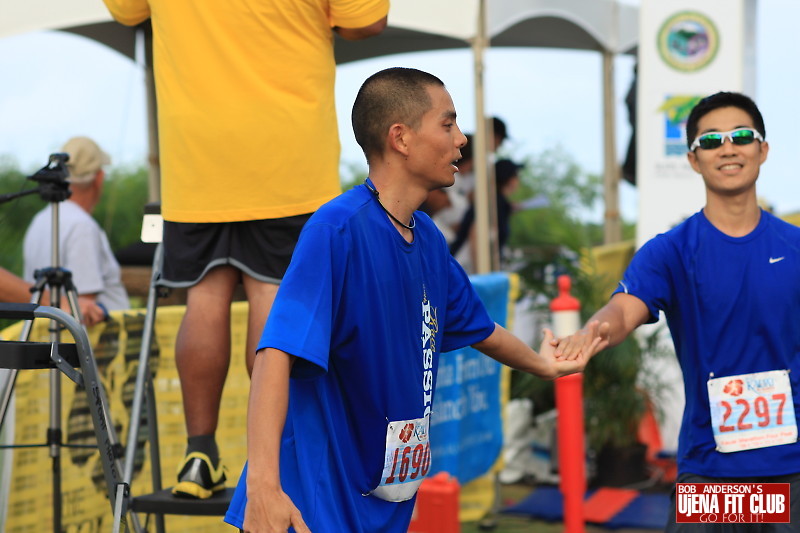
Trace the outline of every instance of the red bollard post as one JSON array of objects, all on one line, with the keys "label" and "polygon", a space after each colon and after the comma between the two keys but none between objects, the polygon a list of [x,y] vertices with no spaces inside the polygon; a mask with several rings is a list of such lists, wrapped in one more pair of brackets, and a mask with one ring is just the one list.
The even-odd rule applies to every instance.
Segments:
[{"label": "red bollard post", "polygon": [[[560,488],[563,499],[563,514],[566,533],[584,533],[585,527],[583,512],[583,501],[587,486],[585,468],[585,447],[583,397],[582,392],[583,374],[575,374],[555,379],[555,397],[558,416],[557,429]],[[568,275],[561,275],[557,279],[559,294],[550,304],[554,334],[557,337],[567,336],[580,329],[580,302],[570,294],[571,281]]]}]

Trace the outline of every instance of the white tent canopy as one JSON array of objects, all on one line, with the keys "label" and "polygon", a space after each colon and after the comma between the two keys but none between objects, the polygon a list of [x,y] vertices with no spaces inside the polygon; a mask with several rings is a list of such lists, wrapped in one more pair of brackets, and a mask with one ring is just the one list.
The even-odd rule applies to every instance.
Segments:
[{"label": "white tent canopy", "polygon": [[[384,33],[371,39],[368,44],[337,39],[335,50],[337,64],[390,54],[471,47],[475,58],[476,117],[483,117],[483,52],[487,46],[540,47],[592,50],[602,53],[604,58],[604,85],[606,241],[618,240],[618,229],[609,229],[609,222],[619,224],[617,192],[618,175],[614,143],[615,129],[614,121],[613,58],[614,54],[634,52],[638,41],[638,7],[615,0],[392,0],[389,16],[389,26]],[[106,45],[131,58],[136,54],[137,29],[123,26],[113,21],[101,0],[0,0],[0,38],[26,32],[46,30],[62,30],[85,36]],[[487,228],[491,201],[485,150],[476,150],[477,221],[478,241],[482,246],[491,240]],[[150,128],[151,199],[155,199],[159,186],[157,130],[155,126],[155,101],[150,63],[146,60]],[[486,146],[485,121],[478,120],[475,133],[476,146]],[[478,253],[478,271],[487,271],[488,249]]]},{"label": "white tent canopy", "polygon": [[[638,7],[612,0],[489,0],[486,7],[486,21],[487,35],[493,46],[546,47],[630,53],[635,47],[638,39]],[[396,53],[465,47],[477,36],[480,0],[394,0],[391,6],[388,29],[384,34],[370,41],[369,46],[344,42],[337,44],[337,62],[343,62]],[[133,31],[113,22],[101,0],[0,0],[0,38],[16,34],[45,30],[64,30],[86,36],[103,43],[130,57],[134,55]]]},{"label": "white tent canopy", "polygon": [[0,0],[0,38],[18,34],[46,30],[60,30],[69,31],[86,36],[109,46],[129,57],[134,58],[135,30],[115,23],[101,0]]},{"label": "white tent canopy", "polygon": [[[611,0],[491,0],[486,2],[485,15],[486,32],[493,46],[535,46],[620,52],[627,52],[635,47],[638,37],[638,11],[636,7]],[[457,41],[470,42],[478,35],[481,2],[477,0],[403,0],[393,2],[390,14],[390,27],[424,33]],[[414,46],[410,43],[404,46]]]}]

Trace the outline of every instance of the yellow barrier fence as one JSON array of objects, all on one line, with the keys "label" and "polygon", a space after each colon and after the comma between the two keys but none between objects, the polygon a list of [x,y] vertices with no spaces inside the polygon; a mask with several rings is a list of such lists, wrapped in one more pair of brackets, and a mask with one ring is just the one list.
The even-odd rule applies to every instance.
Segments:
[{"label": "yellow barrier fence", "polygon": [[[109,409],[120,442],[126,443],[145,314],[142,310],[112,313],[110,320],[92,328],[89,333],[99,371],[109,398]],[[174,483],[177,469],[185,451],[186,437],[179,379],[174,360],[175,337],[185,308],[181,305],[158,308],[153,339],[151,362],[157,406],[162,478],[167,486]],[[106,493],[99,453],[96,449],[63,447],[62,455],[63,530],[67,533],[97,533],[111,531],[112,516]],[[5,533],[39,533],[52,524],[51,461],[46,447],[20,448],[13,452],[9,492],[0,499],[7,502]],[[244,359],[246,332],[247,302],[235,302],[232,307],[232,361],[225,388],[217,437],[223,462],[228,466],[229,485],[236,483],[246,457],[246,415],[249,385]],[[14,408],[8,417],[14,428],[13,443],[27,445],[44,443],[49,421],[49,372],[45,370],[24,370],[19,372],[16,383]],[[94,433],[85,393],[62,375],[62,423],[64,444],[94,444]],[[496,496],[494,474],[503,467],[499,457],[491,472],[462,487],[460,520],[477,521],[493,508]],[[146,424],[142,421],[131,489],[133,496],[152,492],[149,441]],[[232,531],[219,517],[166,515],[166,529],[171,532],[207,533]],[[48,341],[47,320],[37,320],[31,338],[36,341]],[[509,393],[510,373],[506,367],[502,373],[501,395],[505,406]],[[508,316],[510,323],[519,280],[512,274]],[[16,339],[20,336],[21,323],[0,332],[3,339]],[[62,342],[71,342],[67,333]]]}]

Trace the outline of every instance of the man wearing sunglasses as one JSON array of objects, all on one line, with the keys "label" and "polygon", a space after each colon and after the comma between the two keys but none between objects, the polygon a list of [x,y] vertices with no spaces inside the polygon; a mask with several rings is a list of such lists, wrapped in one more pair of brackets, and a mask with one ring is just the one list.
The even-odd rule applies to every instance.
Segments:
[{"label": "man wearing sunglasses", "polygon": [[[791,523],[763,524],[758,531],[793,531],[800,523],[800,443],[796,440],[800,405],[800,229],[784,222],[758,207],[756,180],[769,152],[763,119],[755,103],[744,94],[721,92],[702,99],[692,111],[687,121],[688,161],[705,183],[706,201],[704,208],[671,230],[650,240],[635,254],[611,300],[588,321],[600,321],[600,334],[614,347],[641,324],[656,322],[660,311],[665,314],[683,373],[686,402],[678,445],[678,483],[789,483]],[[587,328],[557,342],[556,357],[570,359],[590,345]],[[699,524],[677,524],[671,511],[667,531],[702,531],[718,527]],[[726,531],[752,531],[752,524],[726,524]]]}]

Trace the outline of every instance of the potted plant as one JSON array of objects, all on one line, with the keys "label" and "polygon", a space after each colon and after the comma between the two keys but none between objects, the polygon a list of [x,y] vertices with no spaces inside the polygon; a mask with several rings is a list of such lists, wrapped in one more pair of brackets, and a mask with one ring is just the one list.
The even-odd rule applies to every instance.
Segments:
[{"label": "potted plant", "polygon": [[[523,291],[545,313],[549,300],[557,294],[555,280],[558,274],[569,274],[572,280],[572,293],[581,303],[582,324],[607,301],[633,253],[632,241],[607,247],[599,247],[602,241],[602,226],[578,218],[573,214],[586,212],[600,197],[600,178],[583,174],[564,152],[549,151],[527,164],[522,174],[522,186],[517,194],[519,200],[543,194],[550,200],[546,208],[517,213],[513,216],[510,243],[512,250],[511,268],[521,276]],[[658,376],[648,371],[645,359],[664,355],[658,341],[661,332],[655,332],[642,339],[633,335],[620,344],[597,355],[584,372],[584,411],[586,423],[587,446],[597,468],[596,483],[621,485],[629,484],[645,475],[644,449],[637,437],[638,425],[650,403],[650,395],[660,388]],[[553,383],[541,381],[523,373],[513,372],[511,398],[531,398],[536,416],[554,408]],[[629,238],[633,235],[633,225],[627,225],[624,230]]]}]

